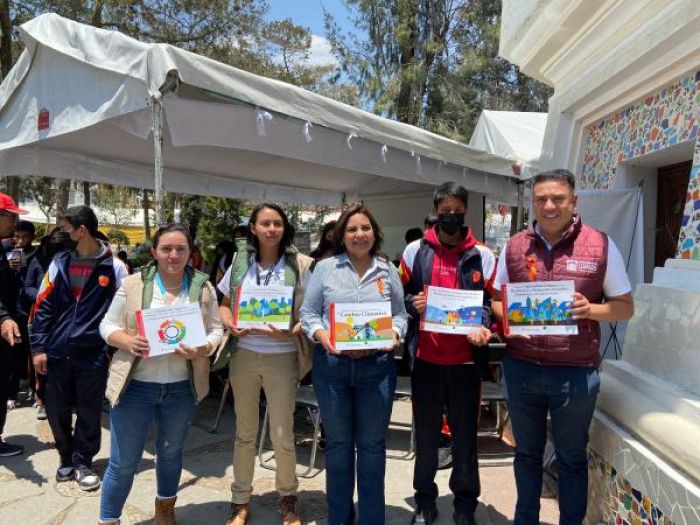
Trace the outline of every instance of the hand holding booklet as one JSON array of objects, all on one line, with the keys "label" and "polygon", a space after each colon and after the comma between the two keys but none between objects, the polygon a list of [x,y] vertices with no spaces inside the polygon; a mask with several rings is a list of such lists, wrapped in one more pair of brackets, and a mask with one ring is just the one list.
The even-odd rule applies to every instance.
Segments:
[{"label": "hand holding booklet", "polygon": [[282,330],[289,330],[291,326],[292,316],[294,287],[276,284],[270,284],[266,286],[256,285],[247,285],[239,287],[233,313],[233,323],[238,328],[264,328],[268,326],[273,326]]},{"label": "hand holding booklet", "polygon": [[165,306],[136,311],[136,317],[139,334],[147,338],[150,347],[148,358],[174,353],[181,344],[191,347],[198,347],[207,345],[206,333],[199,304],[194,302],[185,304]]},{"label": "hand holding booklet", "polygon": [[329,310],[331,342],[336,351],[381,349],[391,349],[393,345],[393,335],[391,302],[348,303],[332,303]]},{"label": "hand holding booklet", "polygon": [[504,328],[506,335],[578,335],[578,323],[571,317],[570,310],[575,289],[573,280],[558,281],[528,282],[505,284],[502,289],[502,295],[504,311]]},{"label": "hand holding booklet", "polygon": [[424,291],[426,298],[426,308],[421,319],[420,329],[425,331],[455,334],[467,334],[475,332],[482,326],[483,312],[483,291],[452,289],[426,285]]}]

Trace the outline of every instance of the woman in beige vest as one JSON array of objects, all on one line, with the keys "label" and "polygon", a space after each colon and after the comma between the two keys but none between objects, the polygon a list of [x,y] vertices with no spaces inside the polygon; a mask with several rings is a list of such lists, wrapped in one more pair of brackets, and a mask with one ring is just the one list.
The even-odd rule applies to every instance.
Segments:
[{"label": "woman in beige vest", "polygon": [[[100,509],[100,523],[118,523],[140,461],[149,429],[155,423],[158,431],[155,439],[157,492],[155,507],[156,525],[175,525],[174,508],[182,467],[182,449],[197,403],[208,394],[209,355],[221,340],[224,331],[219,319],[215,291],[206,274],[195,270],[187,264],[194,244],[189,229],[181,224],[161,227],[154,235],[152,253],[155,261],[140,272],[125,278],[100,326],[101,337],[117,349],[111,364],[106,395],[112,405],[110,416],[111,446],[109,463],[103,479]],[[175,353],[148,358],[149,344],[146,338],[137,334],[136,311],[193,302],[199,302],[205,327],[207,344],[194,348],[180,344]],[[176,339],[180,334],[167,334]]]},{"label": "woman in beige vest", "polygon": [[[277,467],[276,476],[276,487],[281,497],[282,525],[301,525],[296,494],[298,485],[293,425],[296,384],[309,371],[311,350],[300,329],[299,310],[303,300],[304,284],[312,259],[297,252],[293,245],[294,231],[283,210],[275,204],[265,203],[256,207],[251,214],[247,239],[248,252],[240,250],[234,263],[217,286],[224,295],[220,309],[220,315],[223,323],[237,339],[237,348],[231,355],[229,375],[234,395],[236,419],[236,435],[233,462],[232,507],[227,525],[244,525],[248,519],[254,469],[255,447],[259,424],[259,409],[260,389],[264,389],[270,417],[270,429]],[[237,329],[232,315],[231,298],[236,298],[239,290],[255,290],[257,286],[274,285],[294,286],[292,302],[292,323],[287,331],[269,326],[262,329]]]}]

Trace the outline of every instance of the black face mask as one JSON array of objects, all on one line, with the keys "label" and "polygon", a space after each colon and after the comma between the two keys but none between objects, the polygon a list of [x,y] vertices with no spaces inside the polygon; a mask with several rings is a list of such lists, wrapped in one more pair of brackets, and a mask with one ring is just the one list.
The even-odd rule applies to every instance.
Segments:
[{"label": "black face mask", "polygon": [[439,229],[447,235],[452,236],[459,232],[464,225],[465,215],[464,213],[444,213],[438,215],[438,223]]},{"label": "black face mask", "polygon": [[56,244],[61,246],[61,249],[65,249],[74,250],[77,246],[77,241],[73,241],[70,237],[69,233],[65,232],[59,232],[57,236],[58,238],[58,242],[52,242],[52,244]]}]

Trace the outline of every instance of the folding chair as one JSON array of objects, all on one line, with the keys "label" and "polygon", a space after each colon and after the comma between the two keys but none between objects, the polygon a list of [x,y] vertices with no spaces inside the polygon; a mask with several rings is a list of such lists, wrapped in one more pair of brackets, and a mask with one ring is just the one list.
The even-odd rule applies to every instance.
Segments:
[{"label": "folding chair", "polygon": [[[387,453],[387,458],[395,459],[412,460],[415,456],[415,430],[412,416],[411,424],[396,422],[390,422],[390,425],[408,428],[410,428],[410,437],[409,446],[406,452],[402,454],[391,454]],[[400,376],[397,379],[396,389],[394,395],[394,400],[400,400],[411,399],[412,395],[411,384],[411,378],[409,377]]]},{"label": "folding chair", "polygon": [[505,347],[504,343],[497,342],[495,343],[489,343],[490,356],[489,363],[497,366],[495,373],[495,381],[486,381],[482,382],[482,402],[491,403],[495,408],[496,421],[492,427],[485,427],[481,425],[481,419],[479,425],[479,431],[485,433],[495,434],[501,437],[507,417],[506,399],[503,390],[502,375],[502,363]]},{"label": "folding chair", "polygon": [[[295,396],[295,404],[296,408],[306,409],[307,412],[313,424],[313,429],[311,453],[308,467],[301,473],[297,476],[304,478],[311,478],[321,472],[322,468],[316,466],[316,457],[320,436],[321,418],[317,399],[312,385],[302,385],[297,388]],[[258,449],[258,458],[260,466],[269,470],[276,470],[276,465],[271,464],[274,457],[274,453],[266,459],[263,454],[265,441],[269,424],[269,408],[266,403]]]},{"label": "folding chair", "polygon": [[231,393],[231,398],[233,402],[233,394],[230,381],[227,374],[227,376],[224,383],[217,413],[214,423],[211,427],[207,427],[202,423],[198,421],[194,421],[193,425],[209,433],[215,433],[218,428],[222,414],[224,409],[228,394]]}]

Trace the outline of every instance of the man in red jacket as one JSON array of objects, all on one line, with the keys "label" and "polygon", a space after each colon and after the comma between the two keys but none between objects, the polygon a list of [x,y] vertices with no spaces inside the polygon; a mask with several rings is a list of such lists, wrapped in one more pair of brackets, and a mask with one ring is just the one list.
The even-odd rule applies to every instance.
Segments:
[{"label": "man in red jacket", "polygon": [[[416,441],[416,456],[413,482],[416,508],[410,524],[430,525],[436,520],[438,488],[434,480],[438,466],[438,454],[445,407],[453,441],[452,449],[453,465],[449,486],[454,495],[454,522],[458,525],[475,524],[474,515],[480,490],[477,451],[477,429],[481,383],[478,363],[487,353],[478,349],[487,344],[491,334],[487,327],[468,335],[436,333],[420,329],[420,319],[426,307],[425,285],[483,292],[485,308],[490,302],[489,287],[495,267],[495,255],[486,247],[477,241],[465,223],[468,195],[464,188],[453,182],[446,182],[435,190],[433,201],[437,224],[426,232],[423,238],[407,245],[401,261],[400,270],[405,292],[405,304],[410,317],[405,346],[410,361],[413,412]],[[486,326],[490,325],[490,314],[487,307],[482,320]]]},{"label": "man in red jacket", "polygon": [[516,445],[514,468],[518,494],[514,524],[538,524],[543,471],[543,455],[546,442],[547,412],[551,414],[552,436],[558,462],[560,524],[581,524],[586,514],[588,476],[587,455],[588,433],[600,384],[598,373],[600,337],[599,321],[627,321],[633,314],[631,287],[621,255],[614,242],[604,233],[582,223],[576,211],[575,178],[569,170],[552,170],[535,175],[532,184],[532,195],[535,220],[529,230],[517,234],[508,241],[499,259],[494,282],[493,313],[502,319],[501,286],[513,282],[574,280],[575,289],[570,311],[578,326],[578,336],[532,336],[508,337],[506,356],[503,362],[510,414]]}]

